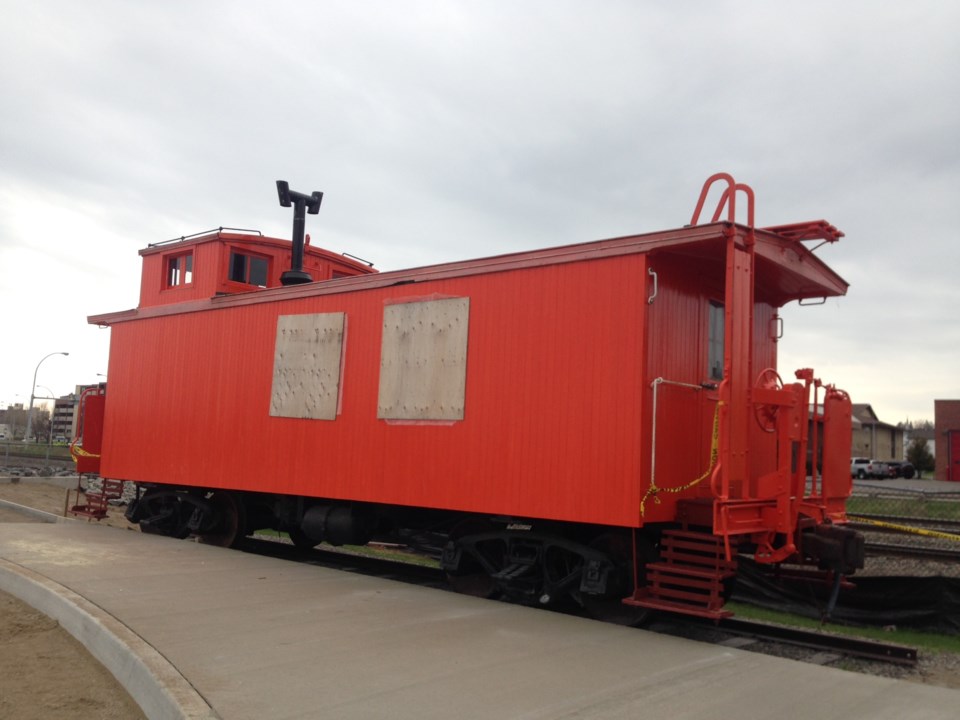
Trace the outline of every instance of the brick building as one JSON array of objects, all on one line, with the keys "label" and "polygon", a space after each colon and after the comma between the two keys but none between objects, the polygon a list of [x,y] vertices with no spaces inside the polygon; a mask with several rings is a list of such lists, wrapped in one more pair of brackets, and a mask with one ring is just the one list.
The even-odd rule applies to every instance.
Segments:
[{"label": "brick building", "polygon": [[960,482],[960,399],[939,399],[934,401],[935,447],[935,479],[943,481],[951,481]]}]

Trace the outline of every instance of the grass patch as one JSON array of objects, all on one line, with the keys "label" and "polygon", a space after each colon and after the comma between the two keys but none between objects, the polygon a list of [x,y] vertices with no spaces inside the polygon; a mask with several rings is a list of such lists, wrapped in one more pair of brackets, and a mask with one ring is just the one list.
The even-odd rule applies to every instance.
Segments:
[{"label": "grass patch", "polygon": [[814,630],[822,629],[829,633],[905,645],[927,651],[960,654],[960,636],[933,633],[902,629],[889,631],[875,627],[856,627],[834,624],[823,625],[817,620],[783,612],[759,608],[748,604],[736,602],[728,602],[725,608],[733,611],[740,618]]},{"label": "grass patch", "polygon": [[17,457],[35,459],[72,460],[68,446],[28,443],[13,442],[3,444],[0,448],[0,458],[12,459]]},{"label": "grass patch", "polygon": [[855,496],[848,498],[846,509],[849,515],[869,514],[943,520],[960,520],[960,502],[956,502],[940,500],[928,500],[921,497],[900,497],[892,498]]}]

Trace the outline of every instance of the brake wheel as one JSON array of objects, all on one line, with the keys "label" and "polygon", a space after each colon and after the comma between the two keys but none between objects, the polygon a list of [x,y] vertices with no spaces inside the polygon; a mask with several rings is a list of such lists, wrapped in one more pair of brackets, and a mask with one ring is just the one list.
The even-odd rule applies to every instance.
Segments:
[{"label": "brake wheel", "polygon": [[[770,404],[755,404],[754,409],[754,416],[760,428],[765,432],[771,433],[775,432],[779,406]],[[778,390],[783,389],[783,382],[776,370],[772,368],[766,368],[759,373],[755,383],[755,389]]]}]

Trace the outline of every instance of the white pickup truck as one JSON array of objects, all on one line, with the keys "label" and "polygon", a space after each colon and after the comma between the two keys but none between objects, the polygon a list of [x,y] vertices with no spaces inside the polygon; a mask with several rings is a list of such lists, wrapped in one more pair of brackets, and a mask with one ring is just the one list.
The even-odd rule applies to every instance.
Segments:
[{"label": "white pickup truck", "polygon": [[851,477],[860,479],[871,478],[884,478],[888,476],[888,471],[886,463],[866,458],[851,458]]}]

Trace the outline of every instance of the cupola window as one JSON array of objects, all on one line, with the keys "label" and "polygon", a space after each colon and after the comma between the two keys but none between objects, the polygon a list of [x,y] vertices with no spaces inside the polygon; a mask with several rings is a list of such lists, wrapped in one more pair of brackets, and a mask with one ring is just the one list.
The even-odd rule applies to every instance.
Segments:
[{"label": "cupola window", "polygon": [[229,280],[261,287],[267,287],[269,271],[269,262],[267,258],[247,254],[231,250],[229,270]]},{"label": "cupola window", "polygon": [[193,265],[193,253],[189,252],[167,257],[166,263],[166,287],[176,287],[192,283]]}]

